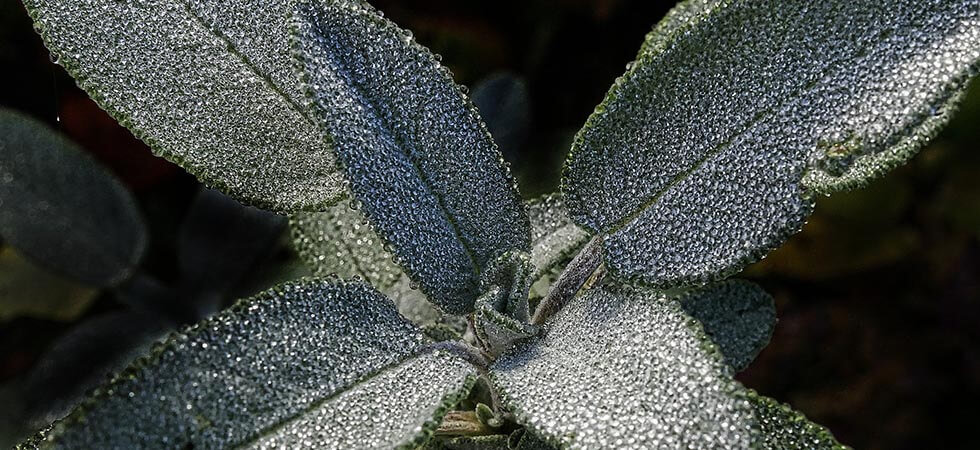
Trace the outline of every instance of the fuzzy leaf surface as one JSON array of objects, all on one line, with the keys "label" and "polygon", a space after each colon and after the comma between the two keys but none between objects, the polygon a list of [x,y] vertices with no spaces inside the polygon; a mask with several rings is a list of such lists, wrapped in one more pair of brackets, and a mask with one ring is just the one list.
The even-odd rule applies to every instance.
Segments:
[{"label": "fuzzy leaf surface", "polygon": [[290,225],[294,246],[302,259],[311,269],[315,277],[336,276],[346,279],[362,278],[394,301],[402,315],[417,324],[431,324],[441,320],[445,315],[432,305],[418,289],[413,289],[409,278],[394,261],[394,257],[385,247],[384,240],[375,233],[367,218],[348,201],[343,201],[321,212],[314,213],[300,212],[290,216]]},{"label": "fuzzy leaf surface", "polygon": [[21,253],[41,266],[89,285],[101,287],[117,283],[129,276],[142,257],[146,244],[146,229],[140,212],[131,194],[117,179],[78,146],[39,121],[11,110],[0,108],[0,236]]},{"label": "fuzzy leaf surface", "polygon": [[687,316],[677,302],[657,292],[602,286],[580,295],[551,318],[542,337],[526,341],[499,359],[491,368],[491,379],[498,388],[506,407],[514,413],[518,421],[551,443],[566,448],[615,448],[627,445],[632,448],[747,448],[754,438],[754,417],[740,386],[731,377],[732,372],[696,321]]},{"label": "fuzzy leaf surface", "polygon": [[761,395],[749,389],[747,394],[761,429],[761,440],[757,442],[758,448],[769,450],[804,448],[818,450],[843,450],[849,448],[836,441],[833,435],[825,428],[811,422],[801,413],[770,398]]},{"label": "fuzzy leaf surface", "polygon": [[345,194],[335,156],[300,101],[298,77],[293,73],[288,48],[288,19],[293,1],[152,0],[133,2],[110,0],[24,0],[48,49],[97,103],[159,154],[181,165],[207,183],[249,204],[277,210],[311,209],[334,203]]},{"label": "fuzzy leaf surface", "polygon": [[561,194],[548,194],[527,202],[527,206],[531,224],[531,258],[535,271],[532,277],[535,280],[559,267],[573,258],[575,251],[582,247],[589,239],[589,233],[574,223],[569,214],[562,198]]},{"label": "fuzzy leaf surface", "polygon": [[[415,442],[436,426],[443,411],[470,387],[475,370],[468,362],[443,352],[422,352],[425,341],[420,330],[399,316],[392,302],[365,284],[310,280],[286,284],[241,303],[183,332],[178,333],[88,399],[79,408],[40,437],[41,448],[222,448],[227,447],[276,448],[320,445],[338,447],[391,447]],[[396,404],[385,399],[399,398]]]},{"label": "fuzzy leaf surface", "polygon": [[449,313],[469,312],[477,295],[480,271],[506,250],[529,250],[529,223],[509,170],[472,104],[430,52],[364,2],[331,0],[300,6],[294,19],[294,43],[299,65],[304,74],[316,119],[331,140],[363,212],[372,222],[379,235],[388,241],[401,265],[433,302]]},{"label": "fuzzy leaf surface", "polygon": [[776,323],[776,312],[773,298],[756,284],[742,280],[727,280],[685,293],[679,299],[682,308],[692,317],[701,322],[706,333],[719,348],[726,362],[736,371],[744,370],[769,342]]},{"label": "fuzzy leaf surface", "polygon": [[617,81],[576,138],[563,175],[563,190],[576,223],[603,235],[607,265],[618,277],[662,287],[699,283],[722,278],[755,261],[799,229],[812,209],[812,195],[854,187],[908,159],[947,121],[980,57],[980,11],[975,0],[922,0],[794,2],[761,0],[684,3],[656,30],[625,75]]}]

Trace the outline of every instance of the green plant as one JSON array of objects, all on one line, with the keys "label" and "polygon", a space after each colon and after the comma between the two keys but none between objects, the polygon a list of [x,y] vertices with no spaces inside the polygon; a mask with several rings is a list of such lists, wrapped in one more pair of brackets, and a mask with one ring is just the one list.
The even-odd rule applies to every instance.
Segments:
[{"label": "green plant", "polygon": [[776,318],[771,298],[751,283],[723,279],[762,257],[803,225],[816,195],[852,188],[910,158],[947,120],[980,58],[980,10],[975,0],[857,2],[685,1],[651,31],[636,58],[576,137],[563,174],[562,193],[524,204],[480,116],[435,57],[367,4],[353,0],[259,2],[67,0],[24,0],[49,49],[95,100],[154,149],[243,202],[290,214],[298,248],[320,278],[295,281],[255,296],[169,339],[26,445],[74,447],[504,447],[837,447],[832,435],[786,407],[746,389],[732,379],[767,342]]}]

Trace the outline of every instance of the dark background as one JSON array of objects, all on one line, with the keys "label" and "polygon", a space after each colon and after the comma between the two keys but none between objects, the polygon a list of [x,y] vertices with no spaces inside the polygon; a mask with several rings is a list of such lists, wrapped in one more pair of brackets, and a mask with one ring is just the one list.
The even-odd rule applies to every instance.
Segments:
[{"label": "dark background", "polygon": [[[976,151],[980,132],[980,90],[976,83],[954,122],[911,162],[864,189],[819,200],[815,214],[801,233],[743,275],[761,283],[776,299],[780,320],[771,343],[740,379],[748,386],[791,405],[827,427],[844,443],[859,448],[980,448],[980,436],[974,429],[980,418],[980,154]],[[530,110],[527,139],[507,155],[527,198],[555,190],[561,165],[571,138],[638,49],[644,35],[670,7],[670,2],[611,0],[553,0],[478,2],[385,0],[372,2],[442,57],[460,83],[471,87],[489,75],[505,70],[525,80]],[[163,284],[178,278],[176,235],[199,188],[194,178],[152,153],[93,104],[60,67],[53,64],[17,0],[0,0],[0,105],[20,110],[46,121],[84,146],[132,189],[150,226],[151,244],[142,269]],[[77,331],[81,325],[129,310],[117,293],[84,291],[73,302],[53,301],[49,309],[27,313],[8,311],[0,298],[0,393],[0,419],[13,423],[23,418],[11,411],[40,408],[38,394],[17,394],[38,377],[36,366],[53,350],[87,339],[92,342],[75,353],[85,355],[61,366],[45,385],[51,396],[70,389],[56,386],[75,382],[129,343],[139,326],[107,325],[118,333],[108,342]],[[258,257],[235,292],[250,292],[298,272],[285,236]],[[8,443],[20,429],[8,423],[0,426],[0,443]],[[167,326],[194,320],[194,315],[177,315]]]}]

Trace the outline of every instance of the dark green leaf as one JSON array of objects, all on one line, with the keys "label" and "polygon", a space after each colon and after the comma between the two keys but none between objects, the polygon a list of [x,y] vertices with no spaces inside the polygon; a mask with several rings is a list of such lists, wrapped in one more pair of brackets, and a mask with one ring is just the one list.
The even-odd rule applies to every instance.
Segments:
[{"label": "dark green leaf", "polygon": [[146,231],[142,218],[133,198],[123,185],[80,148],[42,123],[13,111],[0,108],[0,234],[7,243],[41,266],[94,286],[112,285],[128,277],[143,255],[146,244]]},{"label": "dark green leaf", "polygon": [[529,223],[513,180],[487,130],[472,105],[431,52],[414,42],[410,34],[386,19],[364,2],[341,0],[303,3],[295,16],[294,44],[318,123],[331,139],[364,214],[372,221],[378,234],[389,242],[402,267],[434,303],[450,313],[469,312],[477,296],[479,275],[494,258],[512,249],[529,250]]},{"label": "dark green leaf", "polygon": [[23,258],[9,247],[2,247],[0,251],[0,322],[21,316],[67,321],[74,320],[83,313],[99,293],[97,290],[54,275],[37,267]]},{"label": "dark green leaf", "polygon": [[653,33],[639,57],[613,87],[576,139],[564,173],[563,190],[576,222],[594,232],[603,234],[608,266],[615,275],[663,287],[720,279],[759,259],[801,227],[812,208],[813,195],[856,186],[906,160],[946,122],[980,58],[980,10],[974,0],[853,2],[843,1],[785,3],[768,0],[687,2]]},{"label": "dark green leaf", "polygon": [[461,359],[441,351],[424,351],[425,340],[420,330],[400,317],[391,302],[365,284],[308,280],[282,286],[248,300],[175,336],[94,394],[65,419],[43,434],[42,447],[71,448],[207,448],[241,446],[256,448],[294,448],[302,442],[335,447],[386,447],[416,443],[438,424],[441,415],[469,389],[476,369]]},{"label": "dark green leaf", "polygon": [[765,346],[770,340],[776,321],[776,312],[773,300],[762,288],[755,284],[744,280],[727,280],[685,293],[679,299],[682,307],[688,314],[701,322],[706,333],[719,348],[726,362],[736,371],[744,370]]},{"label": "dark green leaf", "polygon": [[345,194],[334,155],[303,105],[300,87],[288,50],[287,18],[294,2],[223,1],[209,0],[120,2],[116,0],[24,0],[47,47],[92,98],[152,149],[196,174],[201,180],[253,205],[281,210],[309,209],[334,203]]},{"label": "dark green leaf", "polygon": [[511,73],[503,72],[493,74],[476,83],[472,91],[472,101],[485,121],[488,129],[504,156],[513,162],[519,156],[521,148],[527,139],[529,132],[531,114],[527,88],[523,79]]},{"label": "dark green leaf", "polygon": [[695,320],[687,316],[678,303],[658,292],[598,287],[574,299],[547,322],[543,337],[529,340],[503,356],[491,368],[490,377],[498,388],[506,408],[514,413],[518,421],[553,444],[579,448],[609,448],[625,446],[636,448],[745,448],[755,439],[752,412],[740,386],[731,379],[731,370]]}]

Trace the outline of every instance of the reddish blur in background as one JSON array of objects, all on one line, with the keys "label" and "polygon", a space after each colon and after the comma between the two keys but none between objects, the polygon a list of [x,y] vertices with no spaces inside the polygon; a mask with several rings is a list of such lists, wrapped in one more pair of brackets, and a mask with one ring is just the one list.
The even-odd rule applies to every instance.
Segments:
[{"label": "reddish blur in background", "polygon": [[[980,88],[976,82],[954,123],[913,161],[862,190],[818,200],[816,212],[801,233],[743,275],[762,284],[776,298],[780,321],[770,344],[740,379],[748,386],[790,404],[831,429],[841,442],[859,448],[980,448],[980,436],[973,428],[980,420],[980,164]],[[378,0],[373,3],[442,57],[460,83],[472,87],[484,78],[503,71],[524,79],[528,114],[515,118],[527,129],[505,152],[527,198],[557,189],[560,167],[572,136],[636,52],[645,33],[662,17],[672,2],[629,0],[538,0],[483,2]],[[175,239],[181,222],[199,186],[193,177],[158,157],[101,111],[48,56],[18,0],[0,0],[0,105],[20,110],[46,121],[84,146],[128,185],[137,196],[151,231],[151,245],[142,269],[163,282],[176,278]],[[78,324],[124,308],[110,293],[90,293],[81,304],[54,301],[48,311],[0,315],[0,394],[30,382],[34,367],[56,343],[70,341]],[[285,237],[252,267],[253,288],[261,288],[271,273],[296,267]],[[92,357],[75,362],[51,383],[69,383],[87,370],[86,361],[99,361],[98,347]],[[21,430],[0,424],[0,444],[9,444]],[[17,410],[12,400],[0,409]]]}]

